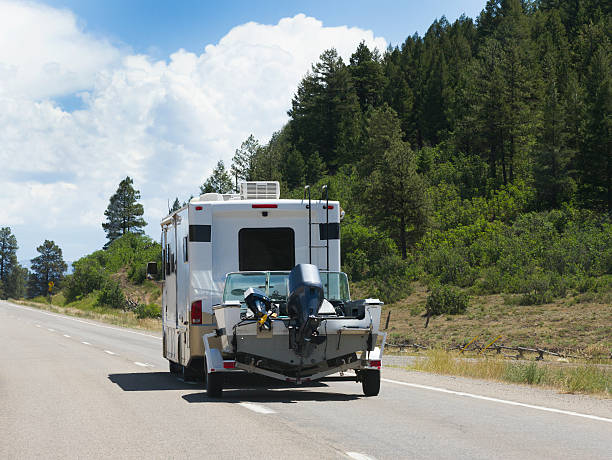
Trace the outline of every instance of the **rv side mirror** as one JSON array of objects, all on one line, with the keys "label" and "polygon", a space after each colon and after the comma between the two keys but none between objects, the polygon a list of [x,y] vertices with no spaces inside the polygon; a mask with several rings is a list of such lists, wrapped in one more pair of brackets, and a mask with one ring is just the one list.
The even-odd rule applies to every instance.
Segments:
[{"label": "rv side mirror", "polygon": [[146,271],[147,277],[152,277],[158,275],[157,264],[156,262],[149,262],[147,265],[147,269]]}]

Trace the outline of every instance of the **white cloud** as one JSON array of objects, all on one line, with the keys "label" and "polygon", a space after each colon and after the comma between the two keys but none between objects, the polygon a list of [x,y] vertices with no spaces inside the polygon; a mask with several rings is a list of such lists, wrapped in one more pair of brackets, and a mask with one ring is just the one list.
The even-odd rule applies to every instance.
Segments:
[{"label": "white cloud", "polygon": [[[0,180],[4,186],[0,196],[0,226],[13,226],[26,257],[31,257],[34,247],[51,234],[74,250],[95,250],[104,238],[100,223],[109,198],[123,177],[130,175],[141,192],[150,234],[157,235],[159,220],[165,212],[167,199],[185,199],[195,193],[218,159],[224,159],[228,165],[235,149],[251,133],[264,142],[286,122],[291,99],[300,80],[323,50],[334,46],[346,61],[362,39],[369,46],[385,50],[386,41],[358,28],[326,27],[318,20],[301,15],[280,20],[277,25],[264,25],[251,22],[231,29],[216,45],[207,45],[201,55],[179,50],[170,56],[168,62],[155,60],[143,55],[131,55],[111,46],[106,40],[93,38],[81,29],[72,13],[37,4],[0,2],[0,78],[0,118]],[[71,113],[61,110],[49,97],[70,94],[80,91],[86,107]],[[75,227],[83,228],[83,240],[79,241]],[[71,261],[82,253],[66,254]]]},{"label": "white cloud", "polygon": [[0,82],[0,94],[17,94],[33,97],[54,96],[90,87],[92,79],[101,68],[112,65],[120,58],[120,51],[105,40],[95,38],[85,33],[79,25],[74,14],[66,10],[59,10],[39,4],[22,2],[0,1]]}]

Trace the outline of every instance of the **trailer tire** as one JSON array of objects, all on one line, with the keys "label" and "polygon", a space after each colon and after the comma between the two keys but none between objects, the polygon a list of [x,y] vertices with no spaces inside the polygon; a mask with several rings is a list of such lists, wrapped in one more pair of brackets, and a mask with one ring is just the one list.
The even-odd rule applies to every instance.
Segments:
[{"label": "trailer tire", "polygon": [[206,360],[204,362],[204,370],[203,374],[204,378],[204,383],[206,388],[207,396],[211,398],[220,398],[222,397],[224,377],[223,373],[214,372],[210,373],[208,372]]},{"label": "trailer tire", "polygon": [[380,390],[380,371],[376,370],[362,370],[361,373],[361,380],[363,392],[366,397],[377,396]]}]

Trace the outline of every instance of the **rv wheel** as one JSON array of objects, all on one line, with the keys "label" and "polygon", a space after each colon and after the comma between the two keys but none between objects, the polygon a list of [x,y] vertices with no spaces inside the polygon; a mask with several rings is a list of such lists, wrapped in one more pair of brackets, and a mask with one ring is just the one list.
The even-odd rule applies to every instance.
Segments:
[{"label": "rv wheel", "polygon": [[180,370],[179,365],[169,360],[169,372],[172,374],[178,374]]},{"label": "rv wheel", "polygon": [[204,361],[204,381],[208,397],[215,398],[221,398],[223,389],[223,373],[215,373],[217,372],[210,373],[208,372],[207,365],[206,361]]},{"label": "rv wheel", "polygon": [[376,370],[362,370],[361,373],[361,379],[363,392],[366,397],[375,396],[379,394],[380,388],[380,371]]}]

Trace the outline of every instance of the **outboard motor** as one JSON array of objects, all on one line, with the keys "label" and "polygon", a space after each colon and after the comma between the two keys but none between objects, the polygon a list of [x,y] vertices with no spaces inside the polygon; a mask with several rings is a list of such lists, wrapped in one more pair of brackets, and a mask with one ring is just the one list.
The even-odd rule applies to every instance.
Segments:
[{"label": "outboard motor", "polygon": [[317,330],[322,319],[317,317],[317,313],[323,301],[323,289],[318,268],[314,265],[308,264],[298,264],[291,271],[289,277],[289,294],[287,304],[288,315],[290,319],[289,332],[289,348],[295,350],[296,354],[303,357],[308,356],[314,348],[308,344],[321,344],[325,339],[324,335],[320,337]]},{"label": "outboard motor", "polygon": [[254,316],[258,321],[261,327],[269,330],[271,326],[271,321],[270,316],[272,307],[271,306],[271,299],[266,296],[262,291],[256,288],[250,287],[244,293],[245,302],[248,308],[253,312]]}]

